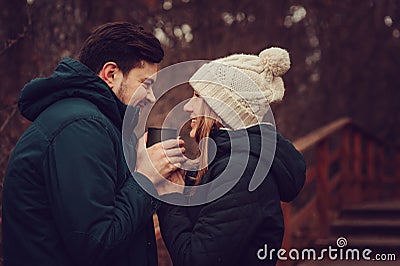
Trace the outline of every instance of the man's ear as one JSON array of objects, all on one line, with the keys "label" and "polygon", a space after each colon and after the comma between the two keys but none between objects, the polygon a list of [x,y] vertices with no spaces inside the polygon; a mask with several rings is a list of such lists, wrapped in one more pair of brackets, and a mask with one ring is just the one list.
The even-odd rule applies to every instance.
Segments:
[{"label": "man's ear", "polygon": [[98,75],[102,80],[106,82],[111,89],[113,89],[118,81],[118,77],[121,73],[120,69],[119,69],[117,64],[114,62],[106,62],[101,70]]}]

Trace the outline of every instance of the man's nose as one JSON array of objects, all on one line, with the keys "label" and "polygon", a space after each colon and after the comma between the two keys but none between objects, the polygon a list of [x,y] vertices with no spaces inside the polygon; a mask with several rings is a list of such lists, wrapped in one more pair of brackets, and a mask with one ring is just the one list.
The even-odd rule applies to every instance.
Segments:
[{"label": "man's nose", "polygon": [[150,103],[154,103],[156,100],[155,96],[154,95],[153,89],[151,88],[146,97],[146,98]]}]

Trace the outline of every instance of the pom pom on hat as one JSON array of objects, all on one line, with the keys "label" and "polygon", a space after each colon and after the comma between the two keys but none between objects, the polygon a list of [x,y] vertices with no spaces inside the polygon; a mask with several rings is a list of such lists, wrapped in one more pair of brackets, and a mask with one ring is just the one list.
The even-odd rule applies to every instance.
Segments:
[{"label": "pom pom on hat", "polygon": [[264,50],[260,52],[259,56],[265,66],[266,69],[272,72],[273,76],[278,77],[279,77],[285,74],[290,68],[290,60],[289,53],[285,50],[277,47],[273,47]]}]

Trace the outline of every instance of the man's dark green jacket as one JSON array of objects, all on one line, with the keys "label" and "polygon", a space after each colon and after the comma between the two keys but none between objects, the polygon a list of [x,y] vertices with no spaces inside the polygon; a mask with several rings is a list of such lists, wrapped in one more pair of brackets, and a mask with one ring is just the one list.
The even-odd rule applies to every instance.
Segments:
[{"label": "man's dark green jacket", "polygon": [[[35,79],[26,85],[20,95],[19,108],[23,116],[33,122],[20,139],[11,155],[6,173],[3,194],[2,224],[4,265],[38,265],[42,266],[77,265],[103,265],[124,266],[157,265],[157,257],[152,216],[159,204],[140,187],[130,173],[123,155],[121,131],[126,106],[119,101],[106,83],[81,63],[69,58],[64,58],[51,77]],[[135,177],[146,179],[138,173],[134,173]],[[133,148],[137,137],[133,137]],[[132,152],[133,162],[136,156]]]}]

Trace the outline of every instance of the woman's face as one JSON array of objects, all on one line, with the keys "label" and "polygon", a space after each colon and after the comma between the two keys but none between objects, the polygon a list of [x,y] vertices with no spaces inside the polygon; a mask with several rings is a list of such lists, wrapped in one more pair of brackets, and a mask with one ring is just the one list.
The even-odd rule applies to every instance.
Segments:
[{"label": "woman's face", "polygon": [[191,129],[191,130],[189,134],[191,138],[195,138],[196,132],[198,129],[199,122],[199,118],[204,115],[203,113],[203,109],[204,103],[203,105],[203,100],[195,90],[193,96],[184,106],[183,110],[190,113],[191,125],[190,123]]}]

